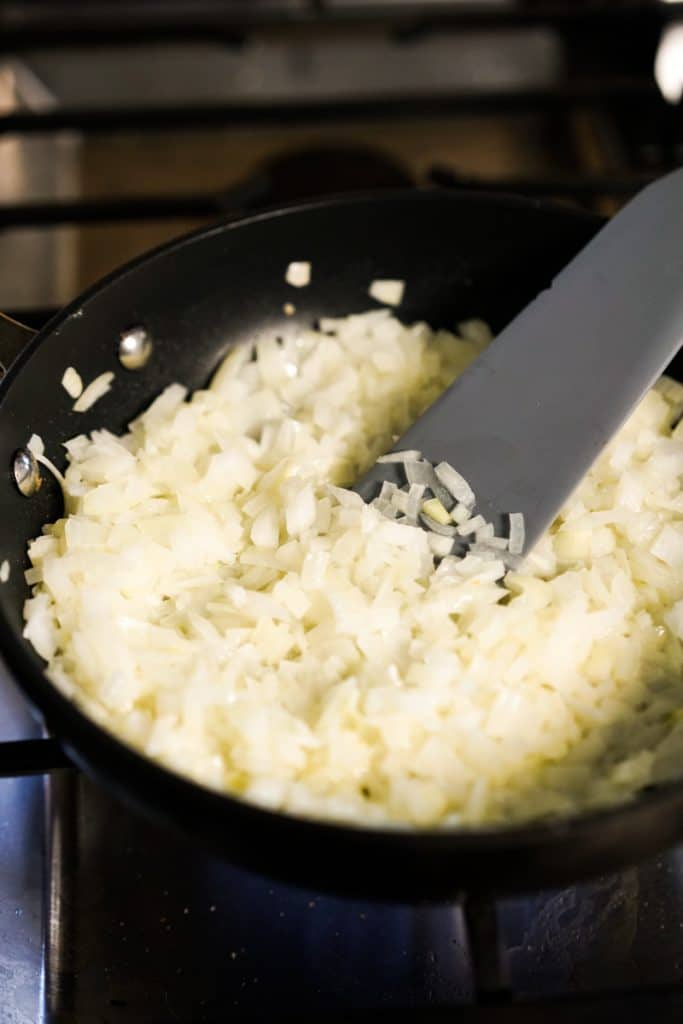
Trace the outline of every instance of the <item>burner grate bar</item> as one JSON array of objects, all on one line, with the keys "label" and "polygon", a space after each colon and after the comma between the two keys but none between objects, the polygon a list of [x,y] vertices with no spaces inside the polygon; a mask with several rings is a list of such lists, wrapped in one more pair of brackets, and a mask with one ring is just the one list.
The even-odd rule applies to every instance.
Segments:
[{"label": "burner grate bar", "polygon": [[601,0],[583,0],[582,4],[549,0],[527,7],[507,3],[427,2],[330,4],[322,0],[294,5],[285,3],[263,7],[256,4],[225,5],[208,2],[165,4],[147,4],[99,2],[23,3],[5,3],[0,14],[0,49],[15,51],[39,46],[84,45],[95,42],[122,43],[176,39],[200,39],[238,41],[243,32],[261,29],[360,29],[385,28],[410,32],[463,29],[515,30],[524,27],[546,25],[585,30],[660,23],[665,15],[658,11],[650,0],[621,0],[620,5],[608,6]]},{"label": "burner grate bar", "polygon": [[0,229],[50,226],[70,224],[106,223],[126,221],[163,220],[226,216],[230,213],[238,214],[238,208],[219,194],[191,195],[148,196],[110,199],[61,201],[9,204],[0,204]]},{"label": "burner grate bar", "polygon": [[638,100],[662,102],[658,89],[650,77],[636,75],[614,76],[603,79],[579,79],[562,83],[556,87],[519,90],[494,90],[422,95],[361,96],[350,100],[256,104],[213,104],[207,105],[56,109],[38,113],[23,111],[0,117],[0,134],[42,134],[67,130],[75,130],[94,134],[129,133],[138,131],[195,130],[217,127],[229,128],[298,126],[332,121],[389,119],[398,120],[427,117],[447,117],[465,114],[476,114],[494,116],[586,106],[629,103]]}]

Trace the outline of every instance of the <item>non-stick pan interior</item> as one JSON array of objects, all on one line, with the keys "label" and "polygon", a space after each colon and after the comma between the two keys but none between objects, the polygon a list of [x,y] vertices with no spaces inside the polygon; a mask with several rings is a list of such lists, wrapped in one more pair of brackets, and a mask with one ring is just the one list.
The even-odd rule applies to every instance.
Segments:
[{"label": "non-stick pan interior", "polygon": [[[591,236],[597,223],[591,218],[529,203],[448,194],[404,194],[317,204],[214,228],[165,248],[113,276],[55,319],[9,373],[0,397],[0,465],[5,467],[0,486],[0,558],[10,560],[11,580],[0,589],[0,612],[15,631],[21,628],[21,605],[27,594],[21,571],[26,567],[26,541],[61,513],[59,487],[47,476],[38,495],[28,500],[17,492],[10,471],[14,452],[35,432],[43,438],[48,456],[61,468],[65,462],[61,441],[101,426],[119,432],[165,385],[178,380],[192,389],[203,386],[230,345],[272,330],[284,334],[323,315],[343,315],[375,306],[366,291],[374,277],[404,278],[407,285],[399,315],[407,322],[424,319],[434,326],[452,326],[468,316],[482,316],[497,330],[525,305]],[[65,368],[74,366],[86,382],[108,369],[116,373],[112,389],[86,414],[76,413],[60,382]],[[143,371],[125,371],[117,360],[117,345],[122,330],[141,323],[155,342],[153,356]],[[309,260],[313,278],[309,287],[297,289],[284,282],[290,260]],[[294,317],[282,312],[287,301],[297,307]]]}]

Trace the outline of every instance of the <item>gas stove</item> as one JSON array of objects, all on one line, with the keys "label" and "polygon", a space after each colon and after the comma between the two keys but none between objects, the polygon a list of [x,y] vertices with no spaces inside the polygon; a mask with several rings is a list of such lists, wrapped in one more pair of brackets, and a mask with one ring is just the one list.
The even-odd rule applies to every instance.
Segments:
[{"label": "gas stove", "polygon": [[[512,191],[554,198],[608,214],[640,186],[683,160],[681,114],[662,100],[652,77],[653,56],[675,4],[502,2],[285,2],[133,3],[117,7],[96,3],[0,3],[0,307],[38,326],[61,304],[122,261],[190,227],[273,203],[351,189],[418,185]],[[191,841],[143,820],[77,771],[60,771],[47,778],[0,779],[0,1024],[158,1024],[162,1022],[430,1020],[502,1022],[683,1020],[683,846],[617,875],[556,891],[538,891],[513,899],[464,895],[452,904],[419,906],[356,902],[287,887],[230,866]],[[41,734],[5,671],[0,674],[0,740]]]}]

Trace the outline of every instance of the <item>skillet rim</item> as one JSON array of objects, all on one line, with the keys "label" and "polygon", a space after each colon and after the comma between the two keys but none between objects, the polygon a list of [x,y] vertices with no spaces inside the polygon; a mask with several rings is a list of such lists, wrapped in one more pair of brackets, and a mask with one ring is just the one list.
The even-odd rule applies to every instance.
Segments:
[{"label": "skillet rim", "polygon": [[[132,795],[129,777],[146,776],[145,790],[175,789],[178,799],[198,801],[218,814],[231,810],[275,826],[283,823],[327,833],[330,838],[345,832],[361,838],[403,843],[407,848],[431,845],[435,852],[516,849],[528,846],[551,848],[565,838],[586,838],[598,828],[673,804],[683,812],[683,778],[648,788],[623,803],[586,812],[526,823],[475,828],[463,827],[411,829],[404,826],[375,826],[268,809],[228,791],[215,790],[145,755],[98,723],[67,698],[32,661],[24,640],[10,625],[0,605],[0,653],[10,667],[15,684],[44,719],[60,726],[53,734],[73,762],[89,774],[100,778],[99,764],[106,765],[107,785],[127,794],[139,805],[149,803]],[[569,221],[581,221],[597,230],[606,222],[603,217],[551,201],[495,192],[470,193],[463,189],[418,188],[355,192],[274,206],[243,217],[225,219],[180,235],[132,259],[97,281],[50,319],[25,346],[0,383],[0,415],[14,381],[26,367],[35,351],[89,300],[143,266],[217,234],[248,228],[250,224],[332,207],[384,204],[443,202],[534,211]]]}]

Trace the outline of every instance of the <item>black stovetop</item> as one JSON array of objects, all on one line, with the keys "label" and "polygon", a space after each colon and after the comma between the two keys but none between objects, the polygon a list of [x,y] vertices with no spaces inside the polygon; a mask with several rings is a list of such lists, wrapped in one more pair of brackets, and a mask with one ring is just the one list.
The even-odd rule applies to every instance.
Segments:
[{"label": "black stovetop", "polygon": [[[522,899],[419,907],[355,902],[286,887],[227,865],[192,842],[140,819],[82,776],[65,772],[50,785],[46,986],[48,1021],[55,1024],[261,1020],[333,1021],[343,1019],[421,1020],[432,1013],[445,1019],[508,1020],[587,1020],[618,1012],[621,1020],[683,1020],[683,848],[623,873],[561,891],[539,892]],[[477,971],[470,962],[472,929],[480,945]]]}]

